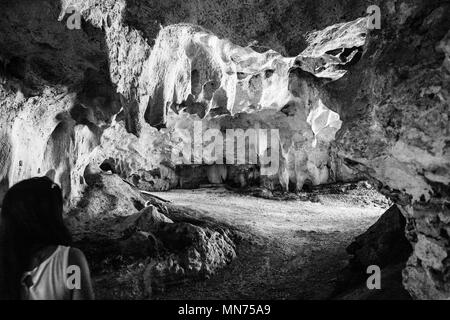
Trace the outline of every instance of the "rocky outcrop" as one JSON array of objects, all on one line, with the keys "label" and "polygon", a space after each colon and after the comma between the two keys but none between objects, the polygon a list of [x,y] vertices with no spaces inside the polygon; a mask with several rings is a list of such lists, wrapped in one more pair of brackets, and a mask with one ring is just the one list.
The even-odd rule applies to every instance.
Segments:
[{"label": "rocky outcrop", "polygon": [[[99,294],[98,298],[127,298],[145,298],[172,285],[190,280],[208,278],[232,261],[236,256],[232,230],[213,221],[206,222],[199,219],[196,213],[152,198],[150,202],[138,191],[116,175],[101,173],[87,176],[88,185],[82,198],[73,210],[69,212],[66,222],[75,238],[75,245],[83,250],[91,263],[96,290]],[[117,290],[117,286],[130,287],[129,292]],[[179,215],[178,211],[183,211],[183,215]],[[103,277],[108,272],[110,277]],[[109,285],[114,287],[110,292]]]},{"label": "rocky outcrop", "polygon": [[69,33],[64,23],[57,21],[60,10],[58,3],[50,1],[23,3],[4,0],[1,5],[2,17],[0,24],[1,33],[0,68],[0,141],[6,147],[1,149],[2,166],[0,179],[10,185],[28,177],[47,174],[60,184],[63,188],[65,199],[69,201],[80,196],[83,188],[83,173],[90,160],[90,152],[98,145],[101,132],[111,121],[111,117],[120,110],[120,96],[110,80],[108,58],[106,54],[107,45],[102,31],[87,23],[82,31],[75,30]]},{"label": "rocky outcrop", "polygon": [[406,220],[395,204],[383,214],[378,221],[363,234],[357,237],[347,248],[347,252],[353,256],[350,264],[353,269],[361,269],[364,273],[369,265],[376,265],[383,268],[389,265],[401,262],[405,262],[411,253],[411,247],[405,236],[405,231]]},{"label": "rocky outcrop", "polygon": [[[2,6],[2,48],[2,111],[2,141],[5,145],[1,158],[4,163],[1,174],[2,184],[9,185],[32,175],[48,174],[64,187],[65,197],[69,202],[83,194],[83,171],[89,163],[99,164],[110,157],[120,169],[120,174],[131,181],[139,180],[144,189],[163,190],[179,185],[171,164],[171,151],[180,136],[178,129],[190,129],[194,120],[201,120],[204,128],[251,128],[255,125],[282,130],[282,149],[280,153],[280,170],[273,175],[273,183],[287,187],[291,181],[300,189],[306,180],[319,184],[330,180],[329,145],[340,125],[339,117],[317,101],[308,102],[306,97],[294,97],[290,90],[291,82],[299,82],[289,69],[298,68],[321,77],[336,79],[345,74],[345,66],[364,43],[365,18],[338,25],[336,30],[325,29],[324,34],[330,41],[321,45],[319,33],[312,33],[304,40],[311,46],[296,57],[286,58],[272,49],[260,53],[249,47],[242,47],[193,24],[173,24],[161,29],[158,24],[144,25],[134,16],[149,12],[132,6],[150,5],[119,1],[35,2],[26,13],[20,3],[5,1]],[[75,6],[82,16],[82,29],[72,31],[66,27],[70,6]],[[350,51],[346,58],[339,51],[342,47]],[[229,116],[221,120],[212,120],[224,114]],[[40,17],[38,22],[30,12],[34,12]],[[159,176],[151,173],[159,169]]]},{"label": "rocky outcrop", "polygon": [[[345,74],[344,66],[353,59],[344,60],[339,53],[335,56],[327,52],[344,48],[357,52],[364,42],[366,18],[352,22],[338,25],[334,36],[325,31],[329,41],[326,46],[320,44],[317,33],[310,36],[311,46],[296,58],[286,58],[274,51],[259,53],[249,48],[240,47],[201,28],[186,24],[170,26],[161,30],[149,58],[145,62],[139,82],[138,96],[142,99],[139,104],[139,139],[132,136],[126,137],[127,143],[123,143],[125,133],[121,126],[114,125],[104,133],[105,141],[101,146],[103,157],[112,158],[124,169],[120,173],[125,176],[137,175],[138,169],[150,171],[157,169],[163,163],[171,163],[170,167],[184,163],[199,164],[221,163],[225,159],[218,159],[206,152],[183,154],[180,162],[174,162],[173,156],[174,150],[189,150],[194,136],[198,133],[203,141],[193,141],[207,149],[210,141],[203,137],[205,130],[214,129],[223,134],[229,129],[243,130],[276,129],[279,133],[279,168],[272,175],[273,184],[280,185],[287,190],[289,183],[293,183],[299,191],[307,179],[315,185],[347,178],[352,172],[347,168],[347,176],[330,175],[331,172],[341,172],[340,167],[346,167],[344,163],[331,163],[329,146],[341,124],[338,115],[327,108],[315,93],[303,95],[309,84],[302,79],[302,74],[291,70],[305,70],[303,76],[313,74],[317,76],[336,80]],[[238,147],[233,158],[250,148],[260,158],[270,151],[270,141],[266,146],[262,143]],[[123,144],[125,150],[117,151],[117,144]],[[223,149],[227,151],[227,142],[223,141]]]},{"label": "rocky outcrop", "polygon": [[[340,299],[348,299],[352,300],[359,299],[369,300],[376,299],[410,299],[409,295],[402,286],[402,272],[412,251],[411,245],[406,238],[405,233],[406,219],[396,205],[393,205],[367,231],[360,235],[347,247],[347,251],[351,256],[348,265],[341,272],[335,294],[335,298]],[[376,266],[380,268],[380,290],[368,290],[366,282],[370,274],[366,272],[370,266]]]},{"label": "rocky outcrop", "polygon": [[[204,129],[277,128],[280,132],[279,168],[277,172],[263,179],[264,186],[301,189],[305,185],[348,179],[356,171],[370,178],[377,187],[397,203],[407,220],[407,237],[413,245],[413,253],[404,272],[404,285],[415,298],[449,298],[448,282],[450,164],[448,127],[450,66],[449,31],[449,4],[436,0],[375,1],[381,8],[382,30],[367,30],[364,16],[367,3],[363,1],[289,1],[267,3],[259,1],[219,1],[173,2],[170,7],[163,1],[7,1],[1,3],[0,41],[0,191],[26,177],[48,174],[62,186],[67,205],[73,205],[88,192],[97,192],[85,179],[86,168],[96,171],[107,159],[112,159],[110,166],[126,180],[145,189],[175,187],[181,181],[171,160],[171,152],[193,128],[196,119]],[[74,4],[82,15],[82,29],[68,30],[66,9]],[[213,184],[225,176],[224,168],[215,167],[208,176]],[[269,148],[257,148],[258,155],[268,155]],[[100,199],[109,199],[110,195],[101,195]]]},{"label": "rocky outcrop", "polygon": [[228,232],[221,229],[215,230],[181,222],[170,225],[166,225],[157,232],[156,234],[168,250],[172,250],[174,253],[154,261],[147,266],[144,275],[144,281],[147,287],[153,290],[164,290],[167,286],[182,282],[187,279],[201,279],[208,278],[213,275],[216,271],[224,266],[234,259],[236,255],[233,241],[230,238]]},{"label": "rocky outcrop", "polygon": [[412,255],[407,262],[406,268],[403,271],[403,279],[404,285],[415,298],[422,299],[448,299],[450,290],[448,277],[449,275],[449,218],[450,211],[447,204],[436,203],[423,205],[418,203],[413,207],[409,207],[407,212],[408,222],[406,233],[413,246],[414,250]]},{"label": "rocky outcrop", "polygon": [[344,78],[324,86],[328,99],[323,97],[325,104],[340,115],[343,125],[337,136],[335,150],[348,164],[366,173],[380,182],[380,189],[398,204],[407,219],[407,235],[413,246],[413,254],[404,273],[404,285],[414,298],[429,299],[448,298],[450,294],[446,285],[448,277],[446,258],[448,250],[447,219],[448,214],[450,161],[448,150],[449,133],[448,128],[449,96],[448,91],[450,76],[447,66],[449,57],[445,48],[448,41],[449,5],[438,2],[405,1],[397,4],[387,1],[382,8],[383,27],[381,31],[370,33],[361,59]]}]

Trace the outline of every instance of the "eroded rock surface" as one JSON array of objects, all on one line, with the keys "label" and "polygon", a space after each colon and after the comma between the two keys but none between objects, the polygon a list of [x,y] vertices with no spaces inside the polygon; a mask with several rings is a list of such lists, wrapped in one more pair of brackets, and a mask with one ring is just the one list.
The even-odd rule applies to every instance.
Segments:
[{"label": "eroded rock surface", "polygon": [[[412,247],[405,235],[406,219],[396,205],[393,205],[365,232],[354,239],[354,240],[346,249],[351,256],[348,264],[341,272],[335,294],[337,299],[410,299],[409,294],[402,286],[402,272],[412,251]],[[369,274],[367,269],[374,266],[380,268],[380,290],[368,290],[366,280],[374,273],[371,269]]]},{"label": "eroded rock surface", "polygon": [[[449,298],[449,215],[450,158],[449,154],[450,4],[436,0],[375,1],[382,11],[382,30],[367,30],[365,20],[366,1],[290,1],[268,3],[259,1],[221,1],[174,2],[169,6],[163,1],[8,1],[1,3],[0,41],[0,193],[16,182],[28,177],[47,174],[61,185],[69,207],[97,192],[99,201],[109,202],[113,195],[95,188],[86,178],[110,158],[109,168],[131,183],[148,190],[173,188],[180,185],[180,176],[171,160],[171,149],[180,143],[182,129],[193,130],[193,122],[199,120],[203,128],[277,128],[280,132],[279,171],[261,181],[265,186],[300,189],[305,185],[351,179],[357,172],[371,179],[374,185],[397,203],[407,220],[406,234],[414,249],[404,272],[404,285],[415,298]],[[65,10],[75,4],[83,18],[81,30],[67,30]],[[140,205],[127,198],[112,205],[117,210],[132,214]],[[207,175],[209,183],[218,183],[225,176],[224,167],[214,167]],[[214,238],[211,234],[194,231],[200,239]],[[233,173],[244,186],[248,177]],[[99,203],[88,216],[99,216]],[[201,252],[215,251],[216,245],[211,245]],[[220,240],[223,252],[230,252]]]},{"label": "eroded rock surface", "polygon": [[[86,253],[92,265],[94,281],[99,298],[123,298],[127,299],[152,297],[152,293],[164,290],[168,287],[192,279],[204,279],[213,275],[219,269],[231,262],[236,257],[233,231],[226,226],[212,222],[206,223],[195,218],[195,213],[191,214],[182,208],[153,199],[149,202],[139,192],[116,175],[103,173],[90,176],[88,180],[90,184],[76,208],[70,212],[66,221],[74,235],[76,245]],[[177,214],[182,210],[184,215]],[[124,290],[123,285],[129,289]]]},{"label": "eroded rock surface", "polygon": [[343,124],[336,140],[336,151],[353,167],[365,172],[380,182],[380,190],[391,197],[400,207],[407,220],[407,235],[414,248],[413,254],[404,273],[404,285],[416,299],[449,298],[447,261],[448,243],[447,225],[449,192],[450,157],[448,152],[449,130],[449,98],[448,91],[450,76],[447,66],[449,57],[445,48],[448,41],[449,23],[449,7],[447,3],[411,1],[395,5],[387,1],[383,7],[384,26],[380,32],[371,33],[361,59],[345,77],[325,86],[330,101],[324,98],[325,103],[340,115]]},{"label": "eroded rock surface", "polygon": [[380,219],[363,234],[357,237],[353,243],[347,249],[348,253],[352,254],[353,258],[350,264],[355,268],[359,268],[365,271],[369,265],[377,265],[382,268],[388,265],[406,261],[410,254],[410,245],[406,238],[404,232],[406,221],[402,214],[395,205],[394,205],[382,215]]}]

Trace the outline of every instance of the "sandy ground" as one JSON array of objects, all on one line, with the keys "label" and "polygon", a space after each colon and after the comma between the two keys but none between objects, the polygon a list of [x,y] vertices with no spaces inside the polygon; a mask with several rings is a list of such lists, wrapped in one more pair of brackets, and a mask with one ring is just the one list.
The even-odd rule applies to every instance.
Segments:
[{"label": "sandy ground", "polygon": [[242,231],[245,240],[239,242],[237,246],[237,258],[228,266],[220,271],[213,277],[204,281],[190,282],[171,288],[153,297],[158,299],[328,299],[334,290],[338,274],[348,261],[348,255],[344,250],[354,237],[362,233],[379,218],[382,213],[387,209],[386,204],[379,204],[378,198],[373,202],[367,200],[367,195],[361,198],[360,194],[320,195],[318,202],[294,200],[286,201],[270,200],[234,193],[225,189],[175,190],[155,194],[174,203],[203,211],[205,215],[237,227]]}]

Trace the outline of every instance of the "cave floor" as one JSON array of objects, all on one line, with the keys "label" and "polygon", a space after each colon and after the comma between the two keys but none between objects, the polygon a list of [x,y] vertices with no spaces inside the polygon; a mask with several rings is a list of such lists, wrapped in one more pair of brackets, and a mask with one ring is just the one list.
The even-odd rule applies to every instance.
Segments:
[{"label": "cave floor", "polygon": [[380,203],[380,198],[373,194],[364,194],[320,195],[317,202],[295,200],[287,201],[270,200],[236,193],[220,188],[213,189],[175,190],[155,194],[176,204],[199,210],[210,218],[235,226],[242,232],[243,238],[237,245],[237,256],[234,261],[211,278],[204,281],[192,281],[170,288],[154,296],[153,299],[326,299],[331,297],[336,284],[338,275],[347,262],[349,257],[345,249],[356,236],[362,233],[375,222],[387,208],[387,203]]}]

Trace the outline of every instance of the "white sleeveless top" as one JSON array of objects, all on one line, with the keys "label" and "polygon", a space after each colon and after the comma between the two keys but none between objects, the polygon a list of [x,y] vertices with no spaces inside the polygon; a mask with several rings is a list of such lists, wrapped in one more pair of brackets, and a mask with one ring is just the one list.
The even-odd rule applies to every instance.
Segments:
[{"label": "white sleeveless top", "polygon": [[[71,296],[70,291],[67,286],[67,276],[66,272],[68,265],[68,258],[70,247],[58,246],[54,253],[33,270],[24,273],[22,277],[21,288],[22,286],[22,300],[70,300]],[[30,280],[26,280],[28,276]]]}]

